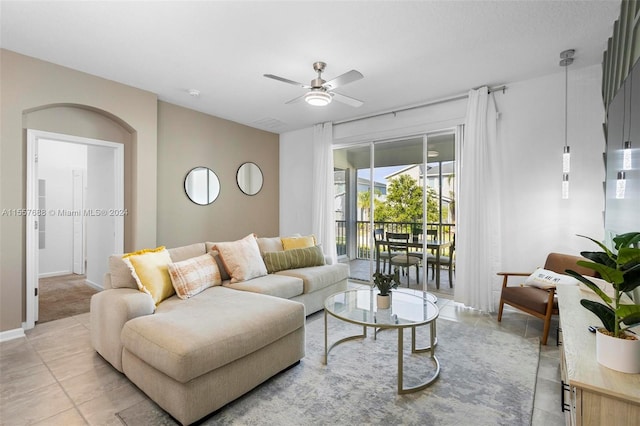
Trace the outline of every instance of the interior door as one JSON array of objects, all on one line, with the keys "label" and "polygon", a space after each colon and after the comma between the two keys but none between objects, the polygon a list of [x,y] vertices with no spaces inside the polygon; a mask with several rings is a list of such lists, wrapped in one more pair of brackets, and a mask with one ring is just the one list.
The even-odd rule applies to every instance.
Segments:
[{"label": "interior door", "polygon": [[[85,262],[84,237],[84,214],[78,214],[73,216],[73,262],[72,273],[81,275],[85,273],[84,266]],[[77,169],[72,171],[73,179],[73,212],[84,212],[84,171]]]}]

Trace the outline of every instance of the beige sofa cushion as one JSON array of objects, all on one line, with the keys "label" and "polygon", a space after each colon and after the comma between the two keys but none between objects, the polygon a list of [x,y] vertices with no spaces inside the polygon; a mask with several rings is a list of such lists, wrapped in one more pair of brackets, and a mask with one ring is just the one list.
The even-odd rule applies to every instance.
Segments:
[{"label": "beige sofa cushion", "polygon": [[273,275],[280,275],[294,277],[302,279],[304,284],[304,294],[306,294],[323,289],[344,279],[348,278],[349,268],[348,264],[338,263],[337,264],[311,267],[287,270],[277,272]]},{"label": "beige sofa cushion", "polygon": [[205,243],[194,243],[194,244],[173,248],[167,249],[173,262],[177,262],[185,260],[205,254],[207,252],[205,248]]},{"label": "beige sofa cushion", "polygon": [[303,282],[301,278],[282,275],[271,274],[246,281],[235,283],[225,283],[224,286],[231,289],[245,291],[279,297],[287,299],[299,295],[303,293]]},{"label": "beige sofa cushion", "polygon": [[283,247],[282,242],[280,237],[258,237],[257,240],[261,255],[264,256],[264,254],[268,252],[283,251]]},{"label": "beige sofa cushion", "polygon": [[125,324],[121,336],[123,346],[130,352],[148,364],[182,384],[260,349],[304,326],[304,305],[293,301],[215,286],[207,289],[196,296],[186,300],[180,300],[175,296],[166,300],[157,307],[155,314],[132,319]]},{"label": "beige sofa cushion", "polygon": [[[122,258],[123,254],[114,254],[109,257],[108,262],[110,277],[110,288],[127,288],[138,289],[138,285],[132,275],[131,271]],[[206,253],[204,243],[198,243],[185,246],[168,249],[169,254],[173,262],[177,262],[201,255]]]},{"label": "beige sofa cushion", "polygon": [[108,263],[110,275],[111,288],[125,288],[138,289],[138,285],[132,275],[129,266],[122,260],[122,254],[114,254],[109,257]]}]

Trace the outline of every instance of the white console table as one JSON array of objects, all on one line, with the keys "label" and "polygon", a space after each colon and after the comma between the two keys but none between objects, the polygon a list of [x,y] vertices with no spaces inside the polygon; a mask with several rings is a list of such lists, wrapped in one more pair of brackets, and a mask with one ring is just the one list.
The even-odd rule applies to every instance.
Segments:
[{"label": "white console table", "polygon": [[595,334],[588,330],[589,325],[601,326],[600,320],[580,304],[580,299],[587,298],[599,300],[595,294],[578,286],[558,286],[557,290],[560,316],[561,338],[561,371],[563,391],[563,408],[566,412],[566,425],[604,426],[640,426],[640,374],[626,374],[609,369],[597,363],[595,349]]}]

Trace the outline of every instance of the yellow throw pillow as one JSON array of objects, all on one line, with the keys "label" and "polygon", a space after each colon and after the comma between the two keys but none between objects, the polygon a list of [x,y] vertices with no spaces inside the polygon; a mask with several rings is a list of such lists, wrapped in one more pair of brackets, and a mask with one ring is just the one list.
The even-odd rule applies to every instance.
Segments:
[{"label": "yellow throw pillow", "polygon": [[134,278],[138,286],[139,290],[149,294],[157,305],[163,300],[171,296],[175,293],[168,270],[168,265],[172,263],[169,252],[162,246],[155,249],[146,249],[124,255],[123,260],[129,267]]},{"label": "yellow throw pillow", "polygon": [[172,283],[178,297],[182,299],[187,299],[201,292],[210,287],[221,284],[221,278],[217,263],[212,254],[207,254],[191,258],[178,262],[169,264],[168,268]]},{"label": "yellow throw pillow", "polygon": [[316,240],[315,235],[312,235],[296,237],[285,237],[281,238],[284,250],[288,250],[292,249],[314,247],[316,244]]}]

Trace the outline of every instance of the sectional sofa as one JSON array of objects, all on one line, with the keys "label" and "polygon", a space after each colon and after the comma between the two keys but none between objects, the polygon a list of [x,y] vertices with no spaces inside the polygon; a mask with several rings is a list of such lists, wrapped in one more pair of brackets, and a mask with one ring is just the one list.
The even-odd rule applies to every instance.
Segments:
[{"label": "sectional sofa", "polygon": [[[305,356],[305,316],[322,309],[326,296],[347,288],[348,266],[344,264],[330,264],[324,257],[318,258],[321,248],[294,248],[286,251],[280,237],[266,238],[253,238],[259,251],[260,266],[255,254],[242,253],[234,258],[226,251],[225,243],[203,242],[167,250],[170,261],[168,268],[174,285],[185,277],[197,282],[205,269],[210,270],[219,282],[186,295],[181,292],[157,301],[156,293],[139,290],[141,275],[132,260],[147,256],[143,251],[130,258],[115,254],[109,258],[109,272],[105,277],[104,290],[91,297],[91,338],[94,349],[166,411],[182,424],[190,424],[227,404],[279,372],[299,362]],[[249,279],[238,279],[238,269],[249,272]],[[246,268],[248,261],[253,263],[258,273]],[[251,235],[241,241],[253,246]],[[184,264],[189,264],[191,268],[176,272]],[[313,266],[306,266],[311,256]],[[167,255],[163,249],[158,255]]]}]

